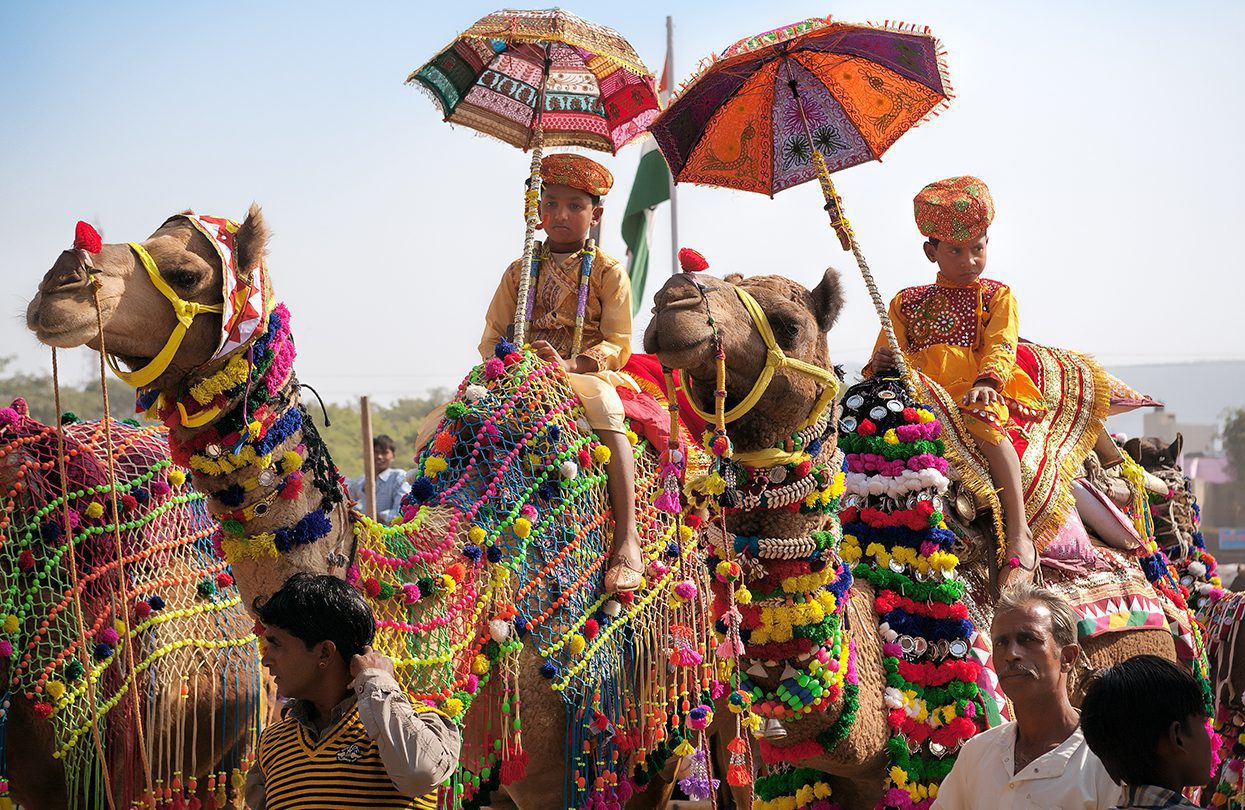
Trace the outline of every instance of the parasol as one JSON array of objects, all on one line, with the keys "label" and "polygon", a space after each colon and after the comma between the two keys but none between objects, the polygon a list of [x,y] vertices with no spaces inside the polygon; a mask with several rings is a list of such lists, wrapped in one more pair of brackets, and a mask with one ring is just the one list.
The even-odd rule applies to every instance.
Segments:
[{"label": "parasol", "polygon": [[[406,83],[424,87],[440,108],[446,122],[463,125],[532,153],[530,179],[525,201],[524,268],[530,265],[534,249],[534,233],[539,224],[540,164],[543,146],[575,146],[615,153],[618,149],[644,132],[660,111],[653,77],[629,43],[617,32],[557,9],[528,11],[502,10],[485,16],[419,69],[410,74]],[[518,306],[515,317],[515,341],[522,344],[526,329],[524,307]],[[517,301],[526,301],[529,273],[522,273]]]},{"label": "parasol", "polygon": [[847,24],[828,18],[803,21],[739,41],[708,62],[685,86],[650,128],[677,181],[727,187],[771,195],[817,177],[830,219],[844,249],[853,251],[905,380],[909,377],[883,302],[831,181],[830,172],[879,158],[903,133],[946,106],[952,96],[941,46],[928,30],[895,24]]}]

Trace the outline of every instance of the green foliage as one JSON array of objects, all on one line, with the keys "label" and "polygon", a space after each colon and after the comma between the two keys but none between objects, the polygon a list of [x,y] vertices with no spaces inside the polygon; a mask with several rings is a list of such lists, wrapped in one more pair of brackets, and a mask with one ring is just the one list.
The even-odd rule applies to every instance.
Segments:
[{"label": "green foliage", "polygon": [[1221,433],[1223,449],[1231,467],[1235,480],[1232,485],[1237,495],[1233,500],[1237,521],[1245,517],[1245,408],[1234,408],[1226,412]]},{"label": "green foliage", "polygon": [[[388,434],[398,445],[393,466],[406,469],[413,466],[414,443],[425,418],[433,409],[451,400],[452,392],[439,388],[431,390],[425,397],[400,399],[390,405],[371,405],[373,435]],[[349,478],[361,475],[363,470],[363,448],[361,434],[360,408],[357,401],[348,404],[330,403],[325,406],[332,426],[324,429],[320,407],[309,393],[304,389],[303,403],[325,440],[335,461],[343,475]]]},{"label": "green foliage", "polygon": [[[10,357],[0,357],[0,407],[7,407],[18,396],[27,400],[31,416],[44,424],[53,425],[60,417],[56,411],[52,377],[50,371],[41,374],[9,373],[8,368],[14,360]],[[60,390],[61,412],[72,412],[82,419],[100,419],[103,415],[103,402],[98,381],[75,386],[62,384]],[[110,412],[115,419],[135,417],[133,388],[110,375],[107,383]]]}]

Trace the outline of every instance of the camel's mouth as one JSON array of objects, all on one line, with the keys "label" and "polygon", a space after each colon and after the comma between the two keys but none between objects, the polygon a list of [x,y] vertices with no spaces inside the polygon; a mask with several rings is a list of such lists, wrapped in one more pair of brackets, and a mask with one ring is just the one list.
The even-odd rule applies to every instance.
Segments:
[{"label": "camel's mouth", "polygon": [[657,355],[664,366],[672,368],[689,368],[704,364],[712,359],[712,347],[713,333],[703,315],[686,309],[674,310],[662,308],[656,311],[643,339],[645,351]]},{"label": "camel's mouth", "polygon": [[[77,294],[53,294],[37,293],[27,308],[27,326],[40,342],[58,348],[74,348],[82,346],[98,345],[100,319],[95,312],[94,305]],[[115,310],[115,304],[101,299],[102,319],[106,324]]]}]

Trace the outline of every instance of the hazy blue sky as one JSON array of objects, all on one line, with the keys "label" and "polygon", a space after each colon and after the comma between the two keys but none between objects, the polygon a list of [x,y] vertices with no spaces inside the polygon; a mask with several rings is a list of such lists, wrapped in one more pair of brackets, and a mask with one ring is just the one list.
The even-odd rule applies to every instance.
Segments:
[{"label": "hazy blue sky", "polygon": [[[73,3],[0,3],[0,355],[16,355],[25,369],[46,368],[49,356],[25,331],[21,314],[41,275],[70,240],[76,219],[98,221],[110,242],[139,239],[184,207],[240,219],[252,199],[261,202],[274,232],[269,258],[278,293],[293,310],[301,378],[335,400],[366,392],[385,399],[457,383],[473,361],[484,309],[503,267],[521,250],[520,186],[528,163],[518,150],[444,125],[431,101],[402,80],[493,5],[489,2]],[[836,175],[849,214],[886,295],[933,277],[911,219],[911,197],[926,181],[971,172],[990,183],[997,206],[988,274],[1012,284],[1022,305],[1022,332],[1034,340],[1091,351],[1108,363],[1243,358],[1242,151],[1245,95],[1239,73],[1245,5],[1238,2],[955,2],[948,0],[837,3],[633,2],[568,5],[569,10],[622,31],[652,67],[663,60],[666,13],[676,21],[676,75],[686,79],[700,58],[754,32],[829,12],[846,21],[897,19],[930,26],[946,45],[957,98],[943,115],[904,136],[884,159]],[[828,230],[814,183],[776,197],[681,186],[681,241],[706,253],[715,272],[782,273],[812,285],[828,264],[843,270],[850,303],[829,341],[836,361],[861,362],[878,325],[854,266]],[[622,257],[618,225],[640,148],[635,143],[606,161],[619,179],[606,211],[605,250]],[[653,277],[660,283],[669,251],[664,208],[655,235]],[[81,351],[66,361],[68,376],[86,377],[94,356]]]}]

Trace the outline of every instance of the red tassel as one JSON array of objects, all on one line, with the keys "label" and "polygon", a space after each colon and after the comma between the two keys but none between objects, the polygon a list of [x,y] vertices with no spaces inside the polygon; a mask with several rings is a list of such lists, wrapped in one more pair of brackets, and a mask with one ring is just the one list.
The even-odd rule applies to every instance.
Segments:
[{"label": "red tassel", "polygon": [[100,235],[93,226],[88,223],[80,220],[76,225],[73,249],[82,250],[92,254],[97,254],[101,251],[102,245],[102,240]]},{"label": "red tassel", "polygon": [[681,248],[678,252],[678,257],[681,267],[684,272],[699,272],[708,268],[709,264],[702,254],[695,250],[690,248]]},{"label": "red tassel", "polygon": [[528,760],[528,756],[526,750],[521,750],[512,755],[511,757],[503,761],[501,768],[500,780],[503,785],[507,785],[525,777]]}]

